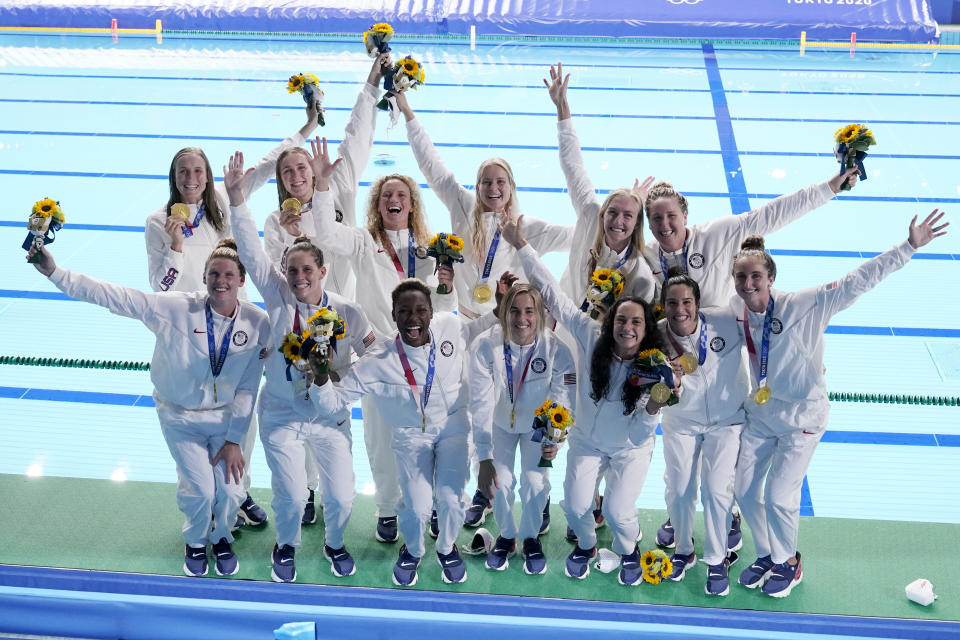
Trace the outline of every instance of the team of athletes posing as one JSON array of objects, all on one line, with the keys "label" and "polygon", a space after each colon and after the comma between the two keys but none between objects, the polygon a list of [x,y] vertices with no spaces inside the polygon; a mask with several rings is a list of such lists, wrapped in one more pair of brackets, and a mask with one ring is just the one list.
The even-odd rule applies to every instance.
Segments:
[{"label": "team of athletes posing", "polygon": [[[519,549],[526,574],[542,574],[548,567],[539,538],[549,524],[549,474],[537,461],[558,451],[532,440],[532,411],[548,397],[573,409],[576,420],[568,441],[563,506],[575,546],[565,561],[565,575],[583,580],[596,553],[598,519],[610,524],[613,551],[621,555],[618,582],[633,586],[643,581],[636,504],[652,459],[657,422],[662,423],[668,520],[658,533],[658,543],[674,547],[672,580],[681,580],[696,561],[692,533],[698,492],[704,505],[706,593],[726,595],[731,547],[740,547],[735,501],[752,533],[757,558],[739,574],[739,584],[782,598],[803,578],[797,543],[801,482],[827,423],[829,406],[823,372],[823,335],[830,318],[906,263],[919,248],[946,232],[941,212],[910,221],[908,238],[832,283],[788,293],[772,289],[777,269],[761,238],[831,200],[844,180],[857,181],[855,169],[767,203],[755,211],[688,226],[686,198],[666,183],[638,182],[599,200],[584,165],[566,97],[568,78],[558,64],[545,82],[557,110],[560,160],[577,218],[572,228],[521,215],[511,166],[497,157],[480,164],[474,189],[465,189],[445,165],[403,95],[397,96],[412,150],[427,182],[450,212],[451,230],[465,240],[464,265],[440,268],[420,250],[431,237],[416,181],[407,175],[384,175],[371,186],[364,228],[356,225],[357,182],[370,157],[384,56],[375,62],[353,109],[335,161],[319,138],[302,148],[316,124],[315,106],[307,107],[307,124],[248,170],[239,151],[227,160],[222,187],[215,187],[211,167],[200,148],[181,149],[170,164],[170,201],[146,220],[146,239],[152,295],[59,268],[48,250],[40,251],[36,268],[67,294],[142,321],[157,337],[151,372],[159,421],[178,471],[178,505],[184,513],[185,571],[191,577],[208,573],[207,545],[212,543],[217,574],[230,576],[239,570],[231,533],[239,516],[254,525],[268,517],[247,493],[249,461],[257,424],[272,478],[276,542],[272,555],[274,581],[293,582],[302,524],[316,521],[314,490],[322,497],[326,558],[337,577],[357,570],[343,539],[354,499],[350,406],[360,400],[378,511],[377,540],[390,543],[404,537],[392,575],[396,585],[415,585],[427,530],[436,537],[436,556],[446,583],[467,580],[455,540],[465,519],[477,526],[491,505],[500,533],[486,557],[487,568],[501,571]],[[330,353],[331,374],[288,367],[277,347],[319,309],[330,306],[346,321],[346,331]],[[662,407],[628,381],[634,356],[649,348],[697,358],[696,370],[677,376],[678,405]],[[598,268],[617,268],[625,277],[624,293],[595,320],[582,311],[590,276]],[[244,199],[276,174],[279,204],[296,197],[302,208],[276,209],[266,219],[263,243]],[[539,259],[549,251],[569,251],[569,263],[559,284]],[[479,491],[468,511],[463,498],[474,448]],[[246,301],[244,286],[248,274],[264,299],[266,312]],[[178,202],[190,208],[187,223],[169,213]],[[517,488],[522,508],[518,526],[512,512]],[[661,303],[666,318],[656,321],[652,303]],[[643,243],[644,210],[653,239]],[[267,378],[256,403],[264,366]]]}]

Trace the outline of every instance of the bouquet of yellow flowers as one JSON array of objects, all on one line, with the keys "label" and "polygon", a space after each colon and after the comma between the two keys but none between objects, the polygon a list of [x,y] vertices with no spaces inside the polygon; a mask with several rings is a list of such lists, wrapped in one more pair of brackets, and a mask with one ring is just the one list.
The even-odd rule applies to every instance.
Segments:
[{"label": "bouquet of yellow flowers", "polygon": [[[462,254],[464,247],[464,241],[457,235],[450,233],[439,233],[434,235],[428,244],[427,249],[427,256],[435,258],[438,265],[450,265],[454,262],[465,262]],[[437,293],[442,294],[447,294],[447,288],[444,283],[440,283],[437,289]]]},{"label": "bouquet of yellow flowers", "polygon": [[[872,133],[865,125],[851,124],[836,130],[834,138],[835,142],[834,154],[841,167],[840,173],[855,166],[860,170],[859,180],[867,180],[867,175],[862,161],[867,155],[867,149],[877,143]],[[841,190],[850,190],[849,180],[845,180],[841,186]]]},{"label": "bouquet of yellow flowers", "polygon": [[307,320],[307,328],[299,333],[291,332],[286,335],[279,349],[285,359],[287,366],[287,379],[292,380],[290,370],[291,366],[302,373],[307,373],[309,379],[313,371],[308,358],[315,353],[320,357],[316,367],[316,372],[325,373],[330,372],[328,354],[331,347],[336,351],[336,341],[345,337],[345,322],[334,309],[327,307],[318,310]]},{"label": "bouquet of yellow flowers", "polygon": [[[33,246],[40,248],[53,242],[55,238],[55,233],[61,229],[65,222],[65,217],[58,201],[48,198],[44,198],[33,205],[27,224],[29,232],[21,248],[29,252]],[[34,263],[39,262],[39,256],[35,255],[29,262]]]},{"label": "bouquet of yellow flowers", "polygon": [[584,303],[581,307],[582,311],[589,312],[591,319],[597,319],[600,313],[599,305],[610,306],[619,298],[623,291],[624,285],[624,278],[621,272],[615,269],[600,268],[594,271],[590,279],[590,283]]},{"label": "bouquet of yellow flowers", "polygon": [[[542,446],[558,445],[566,440],[568,428],[574,424],[574,417],[569,409],[548,398],[542,405],[535,410],[534,415],[532,442],[540,442]],[[541,457],[537,467],[553,467],[552,462]]]},{"label": "bouquet of yellow flowers", "polygon": [[628,384],[641,387],[642,391],[649,392],[651,399],[660,404],[673,405],[678,403],[679,399],[673,391],[675,385],[673,369],[664,353],[658,349],[648,349],[637,354],[634,359],[631,372],[626,380]]},{"label": "bouquet of yellow flowers", "polygon": [[391,25],[387,23],[376,23],[363,33],[363,39],[367,53],[372,58],[377,58],[380,54],[388,52],[392,49],[387,44],[394,34],[394,31]]},{"label": "bouquet of yellow flowers", "polygon": [[643,572],[642,576],[644,581],[653,584],[658,584],[671,575],[673,570],[673,566],[671,560],[667,557],[666,553],[659,549],[644,552],[641,556],[641,568]]},{"label": "bouquet of yellow flowers", "polygon": [[318,112],[318,124],[325,127],[324,111],[321,106],[324,98],[324,93],[319,86],[319,80],[314,74],[306,73],[302,73],[290,77],[287,84],[287,91],[291,94],[297,92],[301,94],[305,103],[309,106],[315,101]]},{"label": "bouquet of yellow flowers", "polygon": [[409,89],[416,89],[425,82],[425,72],[423,66],[410,55],[394,63],[393,67],[388,69],[384,76],[384,88],[386,92],[378,104],[378,108],[382,110],[393,110],[393,104],[390,98]]}]

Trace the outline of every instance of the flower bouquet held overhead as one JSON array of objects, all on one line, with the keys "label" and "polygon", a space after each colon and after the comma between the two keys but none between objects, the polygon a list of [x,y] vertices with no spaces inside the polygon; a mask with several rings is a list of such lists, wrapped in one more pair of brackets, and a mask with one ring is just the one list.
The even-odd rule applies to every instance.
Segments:
[{"label": "flower bouquet held overhead", "polygon": [[[841,166],[840,173],[857,166],[859,173],[859,180],[867,180],[867,175],[862,160],[868,155],[867,150],[870,146],[875,145],[876,141],[871,131],[865,125],[851,124],[835,131],[834,155]],[[841,190],[850,190],[849,177],[841,186]]]},{"label": "flower bouquet held overhead", "polygon": [[[22,245],[22,249],[29,252],[32,247],[41,248],[45,245],[53,242],[55,238],[55,233],[60,230],[65,222],[65,218],[59,202],[46,198],[35,203],[28,220],[28,234]],[[39,261],[39,255],[35,254],[28,262],[35,263]]]}]

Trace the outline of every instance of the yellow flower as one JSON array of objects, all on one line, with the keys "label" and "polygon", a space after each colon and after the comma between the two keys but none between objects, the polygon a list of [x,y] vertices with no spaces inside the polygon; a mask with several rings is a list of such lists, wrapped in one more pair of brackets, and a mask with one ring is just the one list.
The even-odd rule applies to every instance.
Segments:
[{"label": "yellow flower", "polygon": [[419,78],[420,66],[416,60],[409,56],[401,60],[399,63],[405,73],[414,78]]},{"label": "yellow flower", "polygon": [[622,282],[618,282],[614,288],[613,293],[615,298],[619,298],[621,295],[623,291],[623,282],[621,281]]},{"label": "yellow flower", "polygon": [[554,404],[552,400],[547,399],[542,405],[535,410],[535,415],[540,416],[544,415],[551,409]]},{"label": "yellow flower", "polygon": [[835,134],[835,139],[837,142],[848,143],[853,140],[860,128],[860,125],[856,124],[850,124],[838,130]]},{"label": "yellow flower", "polygon": [[290,77],[288,81],[287,87],[288,93],[293,93],[301,90],[304,83],[304,79],[302,75],[295,75]]},{"label": "yellow flower", "polygon": [[669,577],[673,571],[673,567],[672,563],[670,559],[663,559],[661,566],[661,570],[660,572],[662,577],[665,578]]},{"label": "yellow flower", "polygon": [[440,234],[435,234],[431,239],[428,244],[432,246],[436,246],[439,241],[440,236],[438,235]]},{"label": "yellow flower", "polygon": [[458,236],[451,233],[447,238],[447,243],[449,248],[455,251],[461,251],[464,247],[464,243],[462,239]]},{"label": "yellow flower", "polygon": [[641,567],[646,570],[650,568],[654,563],[656,559],[656,554],[652,551],[645,551],[641,556]]},{"label": "yellow flower", "polygon": [[550,420],[555,427],[563,427],[569,425],[571,421],[571,417],[569,411],[565,408],[561,406],[558,406],[551,411],[550,416]]},{"label": "yellow flower", "polygon": [[662,580],[661,576],[659,574],[647,572],[643,572],[643,581],[653,584],[660,584]]},{"label": "yellow flower", "polygon": [[316,85],[320,83],[318,79],[314,74],[306,73],[308,74],[302,74],[302,80],[304,84]]},{"label": "yellow flower", "polygon": [[605,283],[610,279],[611,275],[611,271],[607,269],[599,269],[593,273],[593,279],[599,284]]},{"label": "yellow flower", "polygon": [[648,349],[638,353],[637,358],[640,359],[644,359],[652,356],[659,350],[655,349]]},{"label": "yellow flower", "polygon": [[302,344],[299,336],[295,333],[288,333],[285,337],[280,349],[286,360],[294,360],[300,357],[299,351]]},{"label": "yellow flower", "polygon": [[48,217],[62,218],[62,211],[58,202],[49,198],[45,198],[33,204],[32,215],[45,218]]},{"label": "yellow flower", "polygon": [[425,72],[422,66],[421,65],[419,76],[419,82],[424,84],[425,80]]},{"label": "yellow flower", "polygon": [[336,332],[333,337],[338,340],[344,338],[346,334],[346,325],[345,321],[340,324],[340,330],[337,334]]}]

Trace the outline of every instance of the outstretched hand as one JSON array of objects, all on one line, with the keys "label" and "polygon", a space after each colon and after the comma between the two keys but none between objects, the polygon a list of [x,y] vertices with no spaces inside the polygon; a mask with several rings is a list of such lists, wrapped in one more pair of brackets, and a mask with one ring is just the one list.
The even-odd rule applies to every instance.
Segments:
[{"label": "outstretched hand", "polygon": [[227,441],[225,442],[211,461],[211,465],[215,467],[220,461],[224,461],[224,469],[225,483],[230,484],[232,478],[234,483],[239,485],[243,475],[245,464],[240,446],[238,444]]},{"label": "outstretched hand", "polygon": [[550,70],[550,81],[543,79],[543,81],[548,90],[551,99],[557,108],[558,116],[558,120],[568,119],[571,115],[569,105],[567,98],[567,90],[570,74],[563,75],[562,63],[558,62],[556,66],[551,65]]},{"label": "outstretched hand", "polygon": [[34,244],[26,256],[28,261],[37,256],[37,261],[33,263],[36,269],[44,276],[48,277],[56,270],[56,264],[51,254],[45,246],[38,249]]},{"label": "outstretched hand", "polygon": [[828,182],[834,194],[838,194],[842,190],[842,186],[849,178],[849,185],[851,188],[855,186],[860,174],[859,170],[856,166],[847,169],[842,173],[832,176]]},{"label": "outstretched hand", "polygon": [[310,163],[317,181],[317,191],[326,191],[329,187],[329,178],[343,159],[339,157],[331,163],[326,138],[317,138],[310,140]]},{"label": "outstretched hand", "polygon": [[505,212],[499,215],[498,224],[502,237],[517,250],[520,249],[527,244],[523,232],[523,214],[515,217]]},{"label": "outstretched hand", "polygon": [[247,178],[254,170],[252,167],[244,172],[244,160],[242,152],[236,151],[228,160],[228,165],[223,166],[224,178],[224,185],[228,195],[230,206],[238,206],[244,203],[245,197],[243,193],[243,188]]},{"label": "outstretched hand", "polygon": [[916,215],[912,218],[909,229],[908,241],[914,249],[918,249],[924,246],[930,242],[935,238],[947,234],[946,227],[950,225],[948,221],[936,227],[946,212],[938,212],[938,209],[934,209],[918,226],[916,223],[918,216]]},{"label": "outstretched hand", "polygon": [[650,189],[653,184],[655,179],[654,176],[648,176],[641,184],[639,179],[635,179],[635,182],[631,190],[633,194],[638,197],[642,208],[646,207],[646,200],[649,193]]}]

